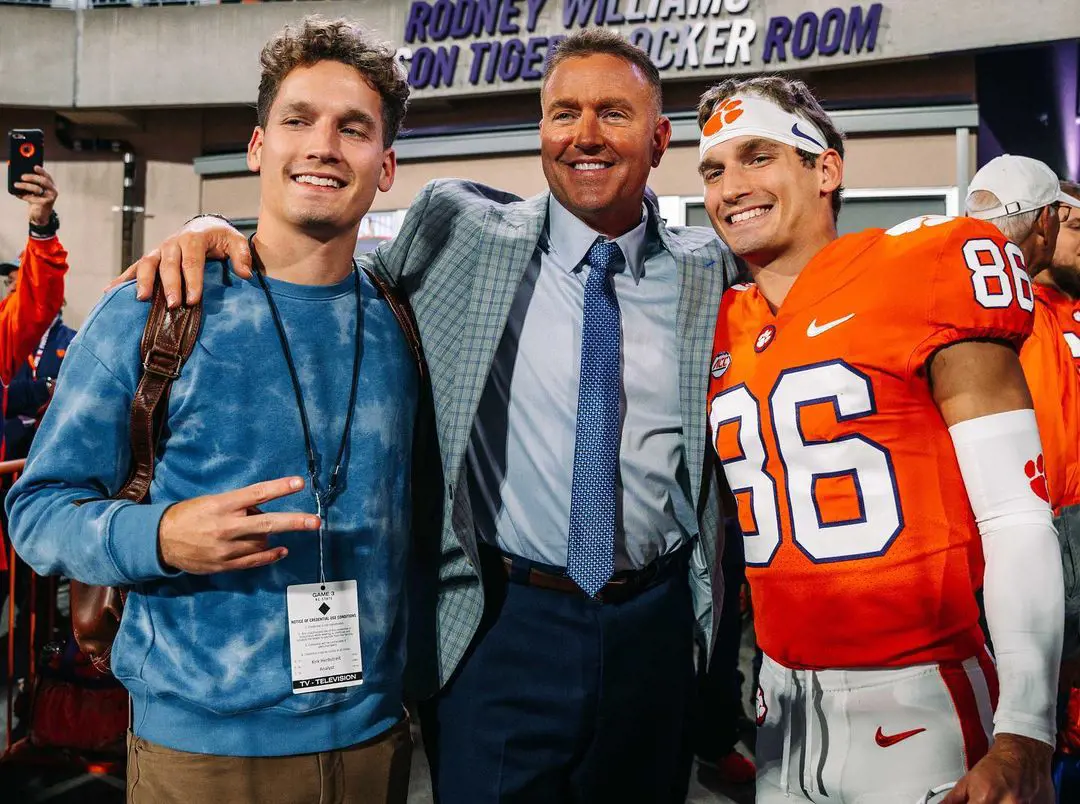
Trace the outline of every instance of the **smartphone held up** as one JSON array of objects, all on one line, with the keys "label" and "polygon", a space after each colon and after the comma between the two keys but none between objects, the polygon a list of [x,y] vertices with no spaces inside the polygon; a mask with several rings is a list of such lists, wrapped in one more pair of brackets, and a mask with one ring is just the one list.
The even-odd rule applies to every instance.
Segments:
[{"label": "smartphone held up", "polygon": [[12,195],[19,197],[25,194],[25,190],[17,189],[14,185],[21,181],[23,174],[33,174],[36,167],[44,167],[44,135],[41,129],[13,129],[8,132],[8,192]]}]

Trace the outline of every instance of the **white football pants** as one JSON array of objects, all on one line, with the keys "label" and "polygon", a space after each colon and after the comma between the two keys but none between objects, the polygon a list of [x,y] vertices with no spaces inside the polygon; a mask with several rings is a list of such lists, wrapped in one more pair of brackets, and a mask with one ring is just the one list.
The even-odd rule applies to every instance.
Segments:
[{"label": "white football pants", "polygon": [[757,804],[790,804],[794,801],[809,801],[821,804],[913,804],[933,787],[960,779],[986,752],[992,735],[993,708],[996,704],[997,681],[991,656],[985,651],[965,661],[876,670],[791,670],[764,656],[757,698]]}]

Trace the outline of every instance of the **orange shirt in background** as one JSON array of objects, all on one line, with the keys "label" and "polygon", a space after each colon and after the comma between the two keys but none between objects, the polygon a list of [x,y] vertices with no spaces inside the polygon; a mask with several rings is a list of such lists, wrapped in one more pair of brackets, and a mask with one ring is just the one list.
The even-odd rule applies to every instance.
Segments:
[{"label": "orange shirt in background", "polygon": [[29,238],[21,260],[16,291],[0,302],[0,380],[6,385],[34,350],[62,307],[64,296],[64,283],[67,270],[67,253],[56,236],[45,239]]},{"label": "orange shirt in background", "polygon": [[[61,309],[64,299],[64,279],[68,268],[66,251],[55,236],[45,239],[38,239],[31,236],[22,255],[16,290],[0,302],[0,400],[0,460],[4,460],[3,421],[6,417],[7,386],[15,374],[33,352]],[[0,537],[0,572],[7,569],[6,552]]]},{"label": "orange shirt in background", "polygon": [[1033,332],[1020,350],[1020,359],[1032,397],[1045,457],[1045,473],[1050,503],[1055,512],[1062,507],[1080,503],[1080,379],[1053,306],[1047,300],[1046,288],[1035,286],[1036,304]]},{"label": "orange shirt in background", "polygon": [[1080,301],[1075,300],[1056,288],[1035,284],[1036,296],[1049,305],[1061,329],[1067,350],[1077,368],[1080,372]]}]

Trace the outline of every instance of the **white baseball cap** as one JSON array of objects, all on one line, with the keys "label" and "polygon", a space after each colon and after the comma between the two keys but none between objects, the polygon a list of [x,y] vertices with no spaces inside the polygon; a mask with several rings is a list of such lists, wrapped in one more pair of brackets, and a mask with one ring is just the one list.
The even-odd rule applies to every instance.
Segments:
[{"label": "white baseball cap", "polygon": [[1080,201],[1061,190],[1058,178],[1046,164],[1038,160],[1023,156],[1006,154],[995,158],[982,167],[970,181],[967,199],[976,191],[988,191],[998,198],[999,206],[977,212],[967,211],[970,217],[985,220],[1037,210],[1057,201],[1080,209]]}]

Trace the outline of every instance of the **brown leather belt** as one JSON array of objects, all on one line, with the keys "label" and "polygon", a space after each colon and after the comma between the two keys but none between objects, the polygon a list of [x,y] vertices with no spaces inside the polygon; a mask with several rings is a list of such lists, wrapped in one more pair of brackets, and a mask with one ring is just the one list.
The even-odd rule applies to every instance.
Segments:
[{"label": "brown leather belt", "polygon": [[[687,544],[654,561],[640,570],[619,571],[597,594],[592,600],[608,604],[625,602],[666,579],[671,569],[681,564],[679,559],[689,554],[689,548]],[[496,550],[507,579],[511,582],[583,597],[588,597],[575,581],[568,577],[564,571],[552,572],[534,566],[514,568],[514,558]]]}]

